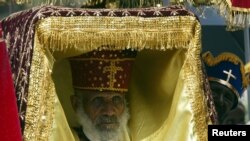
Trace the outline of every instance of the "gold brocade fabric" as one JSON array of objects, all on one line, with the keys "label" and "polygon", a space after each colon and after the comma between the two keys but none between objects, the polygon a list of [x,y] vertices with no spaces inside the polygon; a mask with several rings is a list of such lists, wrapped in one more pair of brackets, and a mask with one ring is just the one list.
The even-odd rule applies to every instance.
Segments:
[{"label": "gold brocade fabric", "polygon": [[31,75],[29,89],[33,94],[28,97],[28,104],[26,118],[26,125],[24,133],[24,140],[29,141],[76,141],[73,133],[70,128],[78,125],[72,108],[70,102],[70,97],[73,93],[70,68],[67,58],[81,54],[96,49],[108,49],[104,46],[109,45],[114,49],[119,49],[132,48],[139,51],[138,55],[136,59],[131,83],[128,96],[129,109],[131,117],[129,124],[130,132],[124,133],[124,141],[207,141],[207,125],[211,123],[208,117],[206,100],[204,94],[200,56],[201,45],[200,40],[201,28],[199,22],[195,17],[191,16],[153,17],[148,18],[134,17],[90,17],[50,17],[39,21],[36,26],[34,45],[34,55],[32,59]]},{"label": "gold brocade fabric", "polygon": [[[50,17],[40,21],[37,28],[38,40],[49,48],[55,57],[63,58],[69,56],[83,53],[101,47],[101,49],[108,49],[104,46],[110,45],[117,49],[133,48],[137,50],[148,49],[152,49],[163,50],[177,48],[188,48],[189,43],[191,38],[193,38],[194,27],[197,23],[195,17],[189,16],[174,16],[166,18],[164,17],[155,17],[147,18],[130,16],[128,17],[104,17]],[[60,53],[65,52],[67,53]]]},{"label": "gold brocade fabric", "polygon": [[35,43],[34,46],[35,46],[34,51],[31,70],[30,79],[30,83],[33,85],[29,85],[29,93],[31,93],[29,96],[27,107],[31,108],[27,108],[27,112],[26,114],[27,118],[26,123],[26,129],[24,132],[24,140],[44,140],[44,136],[48,136],[51,132],[51,127],[53,123],[54,115],[55,111],[54,106],[55,106],[56,96],[55,89],[53,81],[51,77],[51,72],[53,61],[49,59],[47,53],[43,51],[42,47]]}]

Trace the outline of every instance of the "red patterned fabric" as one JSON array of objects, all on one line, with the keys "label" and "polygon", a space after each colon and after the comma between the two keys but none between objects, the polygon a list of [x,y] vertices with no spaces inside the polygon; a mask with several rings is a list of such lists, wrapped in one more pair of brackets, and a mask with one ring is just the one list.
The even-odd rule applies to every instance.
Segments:
[{"label": "red patterned fabric", "polygon": [[231,0],[232,4],[232,7],[247,8],[250,8],[250,0]]},{"label": "red patterned fabric", "polygon": [[106,91],[104,90],[113,91],[119,91],[124,92],[128,91],[129,80],[133,63],[136,55],[136,51],[127,50],[121,51],[114,51],[104,50],[102,51],[93,51],[70,59],[72,69],[73,83],[74,87],[80,89],[91,90]]},{"label": "red patterned fabric", "polygon": [[13,83],[11,70],[8,56],[5,43],[3,39],[1,37],[1,26],[0,29],[0,124],[1,122],[0,129],[0,140],[3,141],[22,141],[20,123],[18,117],[18,112],[17,108],[16,99],[14,91],[14,87]]}]

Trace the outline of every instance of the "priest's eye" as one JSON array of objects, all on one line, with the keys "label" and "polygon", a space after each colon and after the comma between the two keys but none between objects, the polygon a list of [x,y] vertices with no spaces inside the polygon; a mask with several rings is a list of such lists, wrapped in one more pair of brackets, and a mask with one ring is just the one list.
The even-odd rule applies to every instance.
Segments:
[{"label": "priest's eye", "polygon": [[96,98],[92,99],[91,104],[96,107],[102,106],[104,103],[104,99],[101,97],[94,97]]},{"label": "priest's eye", "polygon": [[115,96],[112,98],[112,102],[117,105],[120,104],[124,103],[123,102],[123,98],[120,96]]}]

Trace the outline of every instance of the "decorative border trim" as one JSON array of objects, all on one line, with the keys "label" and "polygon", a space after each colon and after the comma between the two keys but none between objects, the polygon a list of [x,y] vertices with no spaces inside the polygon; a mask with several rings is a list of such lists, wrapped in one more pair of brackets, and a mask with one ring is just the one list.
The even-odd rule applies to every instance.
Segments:
[{"label": "decorative border trim", "polygon": [[[187,56],[184,66],[184,73],[185,83],[188,84],[185,90],[190,97],[192,110],[194,114],[193,117],[194,134],[200,141],[207,140],[207,125],[210,123],[207,118],[208,112],[205,98],[203,92],[202,71],[200,59],[201,42],[201,26],[195,17],[191,16],[156,17],[147,18],[135,17],[97,17],[49,17],[38,22],[36,26],[34,49],[34,55],[32,59],[32,64],[29,89],[29,93],[33,93],[28,98],[25,133],[24,136],[25,140],[47,140],[51,132],[54,113],[54,108],[55,90],[54,85],[51,79],[51,70],[54,60],[54,53],[58,52],[63,53],[69,51],[84,52],[93,50],[102,47],[101,49],[105,49],[104,44],[111,44],[116,49],[120,49],[131,48],[137,50],[148,49],[164,51],[168,49],[187,49],[186,57]],[[150,138],[158,134],[159,129],[156,133],[148,138]],[[36,115],[45,115],[40,117]]]}]

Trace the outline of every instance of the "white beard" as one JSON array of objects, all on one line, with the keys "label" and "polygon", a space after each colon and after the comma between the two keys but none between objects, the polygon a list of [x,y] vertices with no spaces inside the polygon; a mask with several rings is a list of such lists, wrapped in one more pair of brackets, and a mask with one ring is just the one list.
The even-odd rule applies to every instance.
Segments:
[{"label": "white beard", "polygon": [[127,125],[129,117],[128,109],[129,108],[125,107],[125,110],[121,116],[122,117],[118,117],[119,127],[115,130],[108,131],[106,130],[98,130],[94,123],[91,120],[85,112],[83,108],[83,105],[80,104],[76,111],[77,117],[79,122],[82,126],[82,130],[89,140],[94,141],[123,141],[123,130],[126,129],[127,129]]}]

